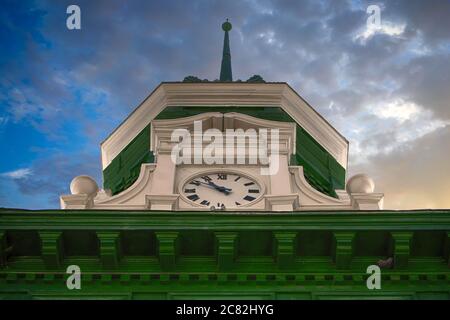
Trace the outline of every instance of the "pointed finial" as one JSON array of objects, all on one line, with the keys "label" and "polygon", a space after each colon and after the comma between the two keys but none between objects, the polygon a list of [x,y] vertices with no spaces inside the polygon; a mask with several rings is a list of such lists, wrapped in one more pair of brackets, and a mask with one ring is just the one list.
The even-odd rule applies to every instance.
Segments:
[{"label": "pointed finial", "polygon": [[232,26],[230,22],[226,18],[226,22],[222,23],[222,28],[225,33],[224,37],[223,54],[221,66],[220,77],[220,81],[232,81],[232,80],[231,57],[228,32],[232,29]]}]

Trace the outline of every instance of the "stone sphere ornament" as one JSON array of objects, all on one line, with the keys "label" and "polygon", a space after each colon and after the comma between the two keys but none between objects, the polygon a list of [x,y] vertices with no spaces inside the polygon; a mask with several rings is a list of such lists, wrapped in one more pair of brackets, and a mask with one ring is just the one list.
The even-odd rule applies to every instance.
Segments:
[{"label": "stone sphere ornament", "polygon": [[375,185],[373,180],[368,176],[365,174],[356,174],[348,180],[347,185],[347,191],[350,193],[366,193],[364,194],[373,193],[374,191]]},{"label": "stone sphere ornament", "polygon": [[89,176],[85,175],[81,175],[76,177],[71,181],[70,186],[70,190],[72,194],[76,195],[85,194],[89,196],[95,196],[97,193],[99,189],[97,184],[95,180]]}]

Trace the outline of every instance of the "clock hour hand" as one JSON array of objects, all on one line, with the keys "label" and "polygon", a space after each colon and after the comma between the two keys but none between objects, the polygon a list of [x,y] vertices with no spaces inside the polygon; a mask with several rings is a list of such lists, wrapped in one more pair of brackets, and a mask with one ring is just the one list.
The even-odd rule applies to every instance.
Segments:
[{"label": "clock hour hand", "polygon": [[208,184],[212,186],[218,190],[224,192],[229,193],[232,189],[222,186],[220,186],[216,184],[211,181],[209,181]]},{"label": "clock hour hand", "polygon": [[210,181],[206,182],[198,181],[199,180],[194,180],[193,183],[197,185],[203,184],[210,187],[215,189],[216,190],[220,192],[222,192],[228,195],[232,190],[232,189],[221,186],[219,186],[214,183]]}]

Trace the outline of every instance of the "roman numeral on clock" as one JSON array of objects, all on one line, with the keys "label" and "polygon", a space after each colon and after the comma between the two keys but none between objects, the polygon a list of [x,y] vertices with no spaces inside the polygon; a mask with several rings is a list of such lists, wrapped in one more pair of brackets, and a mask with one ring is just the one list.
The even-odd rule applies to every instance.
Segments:
[{"label": "roman numeral on clock", "polygon": [[199,199],[199,196],[196,194],[194,194],[187,197],[187,198],[193,201],[195,201]]},{"label": "roman numeral on clock", "polygon": [[204,200],[199,204],[203,205],[207,205],[206,206],[210,205],[210,202],[208,200]]},{"label": "roman numeral on clock", "polygon": [[195,193],[196,191],[196,189],[185,189],[184,192],[187,193]]},{"label": "roman numeral on clock", "polygon": [[256,199],[256,198],[249,195],[248,195],[243,198],[243,199],[248,201],[252,201]]}]

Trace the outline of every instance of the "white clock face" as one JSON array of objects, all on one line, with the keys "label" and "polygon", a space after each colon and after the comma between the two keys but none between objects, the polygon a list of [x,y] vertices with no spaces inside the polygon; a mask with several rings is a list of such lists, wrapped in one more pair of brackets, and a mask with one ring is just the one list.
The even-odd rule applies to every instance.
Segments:
[{"label": "white clock face", "polygon": [[182,188],[182,194],[190,201],[207,208],[214,206],[216,208],[238,208],[254,202],[262,196],[262,188],[256,181],[246,176],[233,172],[218,171],[213,173],[203,173],[188,180]]}]

